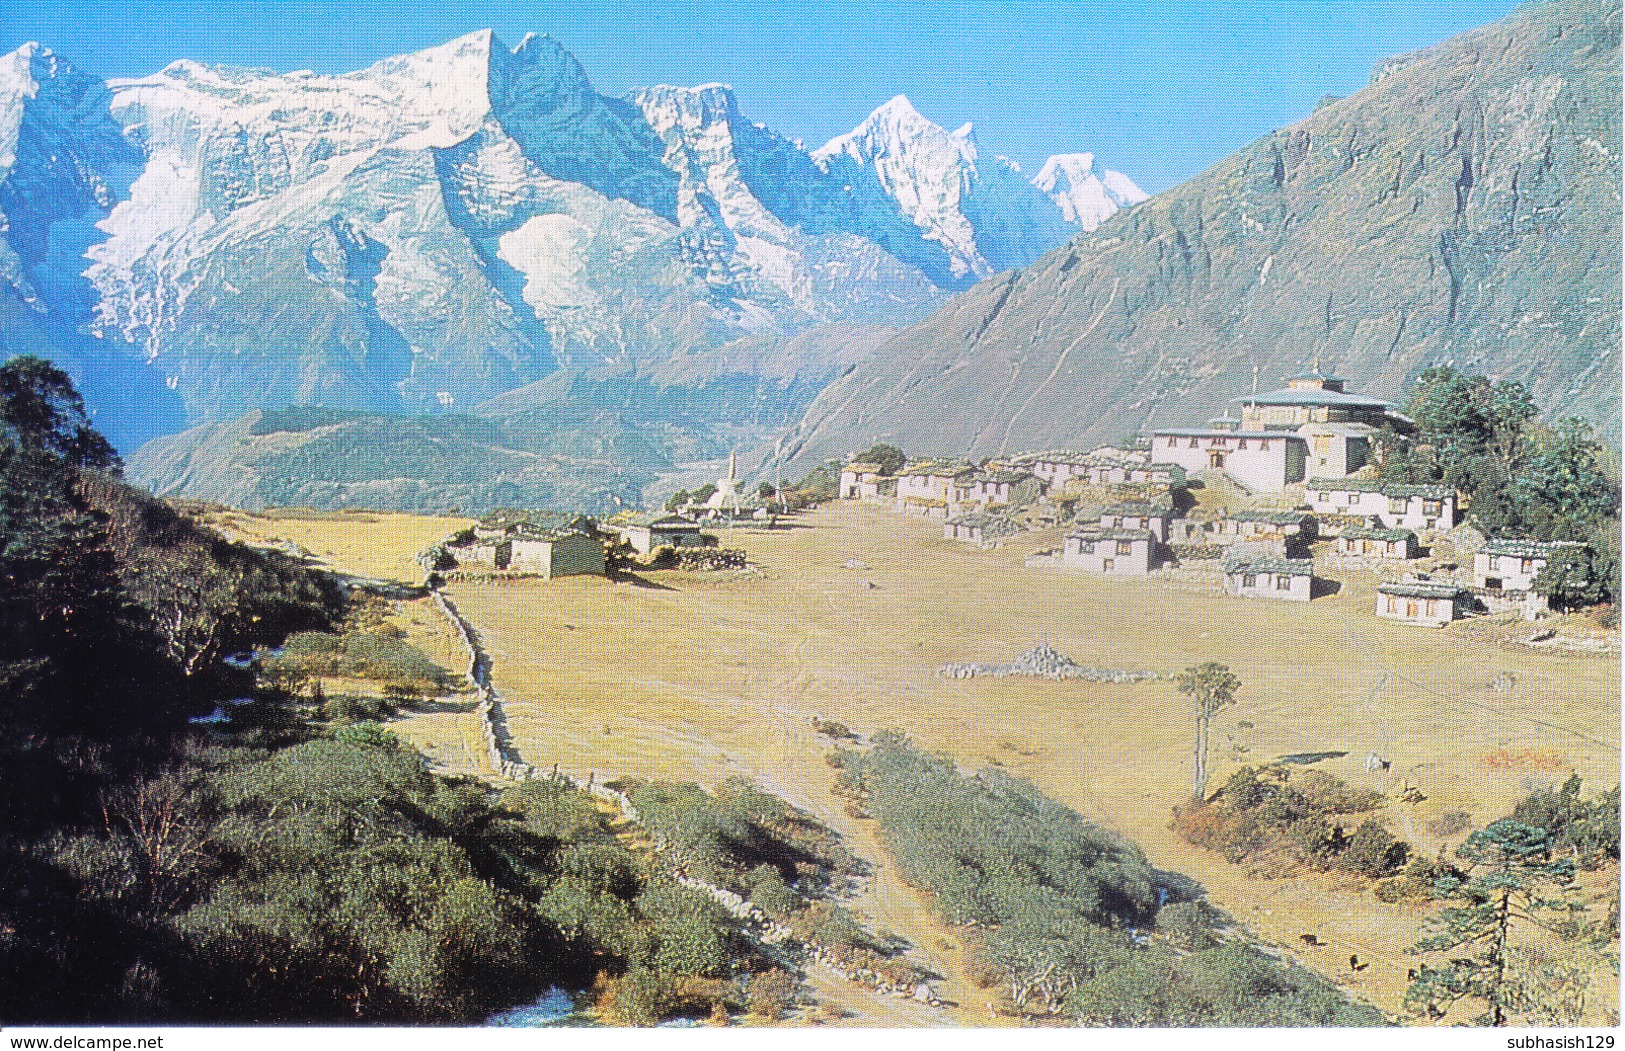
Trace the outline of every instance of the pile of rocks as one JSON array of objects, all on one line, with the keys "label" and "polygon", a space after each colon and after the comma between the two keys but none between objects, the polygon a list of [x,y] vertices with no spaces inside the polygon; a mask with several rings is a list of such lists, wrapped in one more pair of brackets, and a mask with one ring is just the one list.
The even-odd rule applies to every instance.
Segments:
[{"label": "pile of rocks", "polygon": [[751,567],[745,551],[737,549],[723,548],[680,548],[675,551],[676,564],[679,569],[694,571],[742,570]]},{"label": "pile of rocks", "polygon": [[1039,644],[1007,664],[973,663],[951,663],[938,668],[938,674],[944,677],[959,679],[987,676],[998,677],[1021,676],[1060,680],[1075,679],[1094,682],[1131,683],[1157,679],[1157,673],[1148,671],[1134,671],[1080,666],[1047,644]]}]

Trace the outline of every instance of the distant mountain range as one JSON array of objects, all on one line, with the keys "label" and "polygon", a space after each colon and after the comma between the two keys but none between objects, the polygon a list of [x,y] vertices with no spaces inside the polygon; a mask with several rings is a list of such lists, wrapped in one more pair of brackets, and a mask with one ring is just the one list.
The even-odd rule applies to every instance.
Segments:
[{"label": "distant mountain range", "polygon": [[[1265,136],[1208,171],[1136,208],[1120,212],[1029,266],[984,281],[898,336],[829,385],[781,445],[775,469],[787,474],[886,439],[912,452],[984,457],[1023,449],[1094,445],[1159,426],[1202,422],[1259,381],[1267,387],[1317,361],[1351,379],[1351,387],[1398,399],[1423,368],[1441,363],[1525,382],[1548,414],[1585,416],[1618,441],[1621,397],[1621,8],[1604,0],[1551,0],[1525,5],[1502,21],[1380,65],[1366,88],[1346,99],[1328,99],[1302,121]],[[1073,177],[1055,158],[1038,179],[1048,192],[1092,183]]]},{"label": "distant mountain range", "polygon": [[1127,177],[1068,156],[1045,167],[1082,174],[1035,187],[1005,159],[984,157],[969,126],[949,134],[898,96],[849,133],[811,152],[743,116],[728,86],[652,87],[615,99],[597,93],[577,60],[548,36],[528,36],[512,49],[485,31],[344,75],[287,74],[177,62],[149,77],[103,83],[36,44],[0,58],[0,353],[41,352],[66,364],[85,388],[98,422],[125,447],[181,428],[299,404],[366,413],[461,413],[562,370],[617,384],[620,391],[695,390],[694,408],[708,406],[707,385],[750,386],[786,421],[852,358],[981,278],[1031,262],[1118,207],[1144,198]]}]

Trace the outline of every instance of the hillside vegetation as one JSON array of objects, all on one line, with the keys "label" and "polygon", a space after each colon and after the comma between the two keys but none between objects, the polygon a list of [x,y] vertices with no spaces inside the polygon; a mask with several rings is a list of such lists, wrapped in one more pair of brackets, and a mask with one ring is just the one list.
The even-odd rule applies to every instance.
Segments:
[{"label": "hillside vegetation", "polygon": [[[26,356],[0,367],[0,809],[0,1016],[10,1023],[234,1022],[238,1023],[473,1022],[558,984],[579,991],[600,983],[608,1017],[641,1024],[678,1014],[726,1013],[794,990],[707,896],[673,882],[662,862],[623,843],[589,795],[561,785],[529,784],[504,790],[430,774],[422,756],[305,683],[324,674],[369,679],[373,688],[444,688],[446,673],[373,620],[324,573],[222,540],[119,481],[119,464],[62,372]],[[244,648],[287,645],[263,679],[231,657]]]},{"label": "hillside vegetation", "polygon": [[1199,901],[1199,891],[1178,875],[1156,871],[1135,846],[1093,825],[1025,783],[994,769],[966,776],[949,759],[918,751],[899,733],[881,733],[870,752],[838,752],[839,786],[875,821],[908,882],[930,892],[937,908],[951,924],[969,929],[989,986],[995,986],[1012,1009],[1027,1015],[1070,1017],[1086,1024],[1167,1026],[1376,1025],[1383,1018],[1308,972],[1266,956],[1226,929],[1222,917]]}]

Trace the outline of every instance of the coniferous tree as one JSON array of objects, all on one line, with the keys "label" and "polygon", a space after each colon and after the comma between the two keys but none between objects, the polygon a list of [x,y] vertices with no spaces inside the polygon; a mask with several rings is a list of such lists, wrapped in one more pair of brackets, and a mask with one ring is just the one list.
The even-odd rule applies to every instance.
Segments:
[{"label": "coniferous tree", "polygon": [[1434,932],[1417,943],[1412,952],[1441,955],[1443,966],[1423,965],[1405,995],[1408,1010],[1436,1018],[1443,1017],[1451,1006],[1462,1001],[1477,1001],[1487,1006],[1476,1022],[1500,1027],[1513,1022],[1521,995],[1514,975],[1516,939],[1527,927],[1547,927],[1547,918],[1584,909],[1582,905],[1564,896],[1576,872],[1571,858],[1554,857],[1549,831],[1507,817],[1471,835],[1455,852],[1466,863],[1464,874],[1446,876],[1435,885],[1435,894],[1449,904],[1429,922]]}]

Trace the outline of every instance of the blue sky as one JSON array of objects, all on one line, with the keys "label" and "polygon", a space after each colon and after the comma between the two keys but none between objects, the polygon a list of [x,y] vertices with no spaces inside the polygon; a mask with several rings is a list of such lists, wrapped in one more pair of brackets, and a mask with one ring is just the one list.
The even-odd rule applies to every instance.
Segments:
[{"label": "blue sky", "polygon": [[1283,0],[1111,3],[1088,0],[902,0],[881,4],[729,0],[514,2],[247,0],[200,3],[172,0],[8,0],[0,10],[0,52],[37,39],[84,68],[109,77],[145,75],[180,57],[287,70],[343,71],[488,26],[512,46],[528,30],[551,33],[579,57],[601,92],[614,95],[649,83],[731,82],[747,115],[811,146],[850,128],[883,100],[906,93],[926,116],[949,128],[973,120],[985,151],[1010,155],[1031,174],[1049,153],[1089,149],[1154,193],[1195,174],[1256,137],[1299,119],[1325,94],[1347,95],[1363,86],[1374,63],[1502,17],[1516,5],[1509,0],[1348,0]]}]

